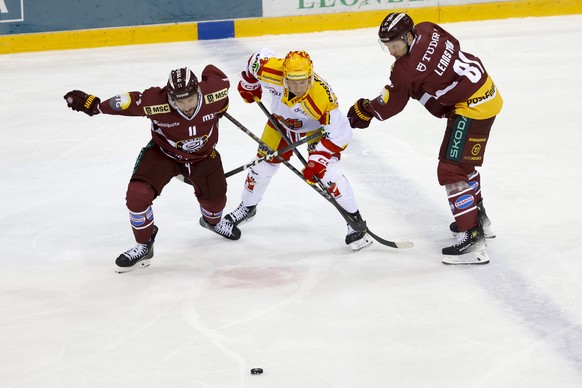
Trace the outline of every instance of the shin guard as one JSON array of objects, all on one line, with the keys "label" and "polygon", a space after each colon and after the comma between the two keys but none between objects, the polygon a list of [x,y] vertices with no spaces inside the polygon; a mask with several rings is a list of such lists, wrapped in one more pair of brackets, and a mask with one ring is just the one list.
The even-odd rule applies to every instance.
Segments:
[{"label": "shin guard", "polygon": [[445,185],[447,192],[450,208],[460,231],[466,231],[478,225],[478,219],[477,202],[475,198],[475,192],[471,186],[466,182],[463,181],[452,184]]},{"label": "shin guard", "polygon": [[137,243],[145,244],[149,242],[153,232],[154,218],[153,210],[151,206],[156,195],[155,191],[150,184],[139,180],[129,182],[126,198],[126,204],[129,211],[130,221],[135,239]]},{"label": "shin guard", "polygon": [[247,175],[241,197],[241,202],[246,206],[253,206],[258,204],[261,200],[269,184],[271,179],[277,172],[280,167],[279,163],[275,164],[267,162],[263,162],[255,166],[251,167]]},{"label": "shin guard", "polygon": [[475,170],[470,174],[468,176],[469,184],[472,189],[474,190],[475,196],[475,202],[478,203],[480,202],[482,198],[481,194],[481,190],[480,173],[476,170]]},{"label": "shin guard", "polygon": [[146,210],[142,212],[129,212],[130,217],[130,221],[135,238],[137,243],[145,244],[149,242],[151,238],[153,232],[154,220],[153,210],[150,205]]},{"label": "shin guard", "polygon": [[326,173],[321,180],[324,186],[327,190],[335,199],[340,206],[349,213],[355,213],[358,209],[354,192],[348,180],[343,174],[339,160],[335,157],[332,157],[328,165]]}]

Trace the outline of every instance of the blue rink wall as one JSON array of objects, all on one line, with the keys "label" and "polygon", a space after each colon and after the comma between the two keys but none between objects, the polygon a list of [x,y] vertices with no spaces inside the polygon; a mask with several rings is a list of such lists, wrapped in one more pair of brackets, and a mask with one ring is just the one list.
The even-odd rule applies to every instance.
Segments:
[{"label": "blue rink wall", "polygon": [[[582,0],[225,0],[92,0],[0,0],[0,54],[24,52],[98,47],[256,36],[268,34],[283,34],[374,27],[378,25],[387,13],[395,11],[407,11],[416,21],[429,20],[439,23],[522,17],[582,14]],[[288,16],[264,17],[263,2],[278,3],[294,14]],[[365,11],[361,4],[375,4],[375,10]]]},{"label": "blue rink wall", "polygon": [[102,0],[0,0],[0,11],[5,3],[4,12],[0,12],[0,35],[39,33],[89,29],[155,25],[173,23],[184,23],[217,20],[232,20],[240,18],[262,17],[262,0]]}]

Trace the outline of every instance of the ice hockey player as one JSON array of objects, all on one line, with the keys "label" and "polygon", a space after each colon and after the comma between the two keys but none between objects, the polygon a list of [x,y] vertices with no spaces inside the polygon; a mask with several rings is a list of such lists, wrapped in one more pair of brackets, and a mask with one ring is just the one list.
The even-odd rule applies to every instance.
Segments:
[{"label": "ice hockey player", "polygon": [[[336,97],[331,88],[324,79],[314,73],[312,60],[306,51],[291,51],[283,58],[276,57],[270,49],[263,48],[251,55],[246,67],[241,73],[242,79],[238,85],[238,91],[245,102],[252,103],[256,98],[261,99],[263,90],[271,96],[271,113],[280,123],[290,141],[295,142],[302,137],[317,132],[321,133],[321,138],[308,144],[309,161],[303,171],[304,179],[311,184],[315,184],[318,177],[340,205],[358,221],[362,220],[352,188],[343,174],[339,163],[341,152],[345,149],[352,137],[352,130],[346,117],[340,111]],[[240,206],[224,217],[236,225],[250,220],[255,216],[257,204],[261,201],[271,179],[280,167],[280,161],[275,159],[253,166],[249,171],[244,185]],[[372,244],[372,238],[365,232],[354,231],[348,224],[345,242],[352,250],[357,251]],[[288,145],[268,120],[262,134],[262,139],[267,146],[274,150],[281,149]],[[259,146],[257,156],[262,157],[269,151]],[[282,155],[285,160],[290,160],[292,150]]]},{"label": "ice hockey player", "polygon": [[361,98],[349,109],[348,116],[351,126],[355,128],[367,128],[372,118],[386,120],[402,111],[410,98],[418,100],[432,115],[448,120],[439,155],[439,162],[437,172],[439,183],[445,187],[455,221],[449,227],[457,236],[457,243],[442,250],[444,264],[486,264],[489,260],[486,250],[486,237],[494,237],[483,204],[479,172],[475,168],[481,166],[490,131],[496,116],[500,112],[503,102],[496,85],[486,71],[480,59],[461,50],[459,41],[440,26],[430,22],[423,22],[416,25],[407,13],[390,13],[381,23],[378,34],[381,47],[395,58],[389,81],[379,96],[371,100]]},{"label": "ice hockey player", "polygon": [[181,176],[194,187],[194,193],[199,203],[202,216],[199,221],[202,226],[228,239],[235,240],[240,239],[240,230],[233,224],[221,216],[225,206],[227,185],[220,155],[216,149],[219,118],[228,110],[228,92],[230,84],[225,74],[215,66],[209,64],[202,72],[200,82],[192,71],[186,67],[170,71],[166,87],[150,87],[142,92],[134,91],[121,94],[101,102],[99,98],[78,90],[69,91],[64,97],[69,108],[92,116],[100,114],[131,116],[145,116],[151,120],[151,140],[140,152],[127,188],[126,200],[132,230],[137,244],[116,258],[116,272],[120,273],[149,266],[154,253],[153,246],[158,229],[154,222],[152,204],[172,178]]}]

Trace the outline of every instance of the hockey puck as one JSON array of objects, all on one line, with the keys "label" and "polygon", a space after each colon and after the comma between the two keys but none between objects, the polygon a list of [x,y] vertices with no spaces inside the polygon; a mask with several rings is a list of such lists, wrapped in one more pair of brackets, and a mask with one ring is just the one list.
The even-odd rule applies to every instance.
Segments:
[{"label": "hockey puck", "polygon": [[263,369],[261,368],[252,368],[250,371],[251,374],[254,375],[259,375],[263,373]]}]

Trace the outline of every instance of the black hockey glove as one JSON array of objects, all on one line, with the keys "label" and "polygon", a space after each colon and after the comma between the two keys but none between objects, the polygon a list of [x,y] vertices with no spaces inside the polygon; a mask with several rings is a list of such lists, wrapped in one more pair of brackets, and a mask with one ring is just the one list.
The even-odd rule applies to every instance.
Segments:
[{"label": "black hockey glove", "polygon": [[98,106],[100,103],[100,99],[94,95],[90,95],[82,91],[78,90],[74,90],[67,93],[64,97],[68,105],[72,110],[77,111],[83,112],[90,116],[92,116],[100,113]]},{"label": "black hockey glove", "polygon": [[374,116],[371,110],[369,100],[361,98],[349,109],[347,116],[351,127],[354,128],[361,128],[363,129],[368,127],[371,120]]}]

